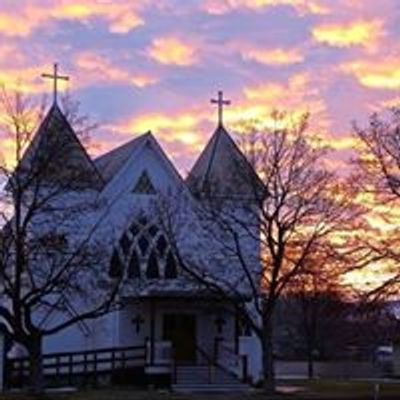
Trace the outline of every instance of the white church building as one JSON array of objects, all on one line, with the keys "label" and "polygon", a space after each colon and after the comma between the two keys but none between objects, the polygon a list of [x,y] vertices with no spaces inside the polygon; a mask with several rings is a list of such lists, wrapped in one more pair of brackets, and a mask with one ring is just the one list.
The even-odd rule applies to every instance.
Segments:
[{"label": "white church building", "polygon": [[[249,172],[251,167],[221,122],[195,163],[187,178],[183,179],[152,133],[148,132],[94,159],[88,155],[56,102],[49,111],[26,154],[31,157],[55,125],[73,148],[73,156],[91,176],[93,184],[87,197],[98,205],[95,211],[89,211],[87,221],[83,218],[79,220],[80,226],[93,223],[96,215],[98,228],[94,235],[104,254],[100,268],[112,279],[120,278],[121,282],[117,296],[119,307],[96,319],[81,321],[53,335],[45,336],[43,346],[45,354],[75,353],[111,349],[138,348],[144,351],[135,364],[136,371],[150,381],[152,377],[164,377],[168,382],[185,383],[185,372],[198,384],[211,381],[210,374],[218,375],[218,367],[227,373],[213,380],[233,384],[234,380],[256,383],[261,379],[261,353],[258,339],[246,328],[231,296],[239,296],[251,309],[252,300],[243,271],[234,256],[225,254],[225,233],[201,216],[209,200],[204,194],[211,186],[213,199],[229,199],[229,206],[240,219],[253,218],[245,213],[253,193],[238,170]],[[248,264],[253,264],[255,273],[260,267],[257,241],[239,231]],[[45,321],[49,324],[60,316],[55,312]],[[213,284],[227,292],[224,296],[213,290]],[[253,230],[258,221],[248,221]],[[179,261],[185,260],[185,268]],[[19,352],[13,349],[14,357]]]}]

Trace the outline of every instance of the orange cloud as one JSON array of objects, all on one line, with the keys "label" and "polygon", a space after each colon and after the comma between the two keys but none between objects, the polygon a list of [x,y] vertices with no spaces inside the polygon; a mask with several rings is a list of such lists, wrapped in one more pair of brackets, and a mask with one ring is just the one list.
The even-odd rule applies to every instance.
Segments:
[{"label": "orange cloud", "polygon": [[253,60],[258,62],[262,64],[270,65],[274,65],[278,66],[299,63],[304,61],[304,56],[300,50],[301,49],[289,49],[277,48],[271,49],[251,48],[249,49],[245,49],[241,51],[242,57],[247,60]]},{"label": "orange cloud", "polygon": [[342,65],[341,68],[344,72],[354,75],[361,85],[369,88],[380,89],[390,89],[394,90],[400,88],[400,61],[398,57],[388,56],[390,57],[367,60],[356,60]]},{"label": "orange cloud", "polygon": [[83,85],[87,86],[94,82],[117,82],[129,84],[139,87],[144,87],[156,83],[159,79],[143,72],[137,73],[131,72],[116,65],[111,62],[106,58],[91,52],[85,52],[77,55],[75,62],[81,75],[82,71],[85,76],[83,80]]},{"label": "orange cloud", "polygon": [[8,36],[25,36],[29,35],[32,29],[35,24],[24,16],[14,13],[8,13],[0,12],[0,32]]},{"label": "orange cloud", "polygon": [[211,14],[221,15],[239,8],[246,8],[257,11],[264,8],[283,5],[291,6],[295,8],[299,14],[325,14],[329,13],[330,9],[327,5],[328,3],[321,0],[207,0],[203,6],[206,11]]},{"label": "orange cloud", "polygon": [[319,92],[313,83],[310,74],[306,73],[301,73],[293,75],[288,81],[287,84],[268,82],[245,88],[244,93],[245,97],[253,103],[256,102],[260,104],[271,106],[278,108],[295,108],[302,105],[307,107],[307,99],[315,98],[319,97]]},{"label": "orange cloud", "polygon": [[376,45],[378,40],[384,35],[383,22],[379,20],[374,20],[368,21],[360,20],[358,21],[353,21],[349,23],[333,23],[317,25],[312,30],[313,38],[318,42],[326,44],[330,46],[339,47],[345,47],[358,46],[371,47]]},{"label": "orange cloud", "polygon": [[328,117],[326,105],[318,88],[319,84],[312,80],[310,74],[304,73],[300,73],[292,76],[286,84],[270,82],[264,83],[244,88],[243,92],[244,98],[236,110],[232,109],[227,111],[227,117],[232,111],[232,118],[239,122],[239,118],[243,120],[255,119],[260,121],[262,126],[267,127],[274,127],[275,122],[271,115],[272,111],[276,110],[282,110],[288,113],[282,124],[291,124],[300,118],[304,112],[311,112],[311,128],[320,132],[326,132],[330,126],[330,121]]},{"label": "orange cloud", "polygon": [[126,33],[135,28],[144,24],[144,21],[138,13],[144,2],[138,1],[134,3],[130,3],[119,1],[105,0],[101,1],[95,0],[87,0],[84,2],[76,0],[61,0],[57,2],[47,2],[45,5],[40,2],[28,1],[21,1],[17,12],[0,12],[0,32],[7,36],[20,36],[24,37],[29,35],[36,29],[53,21],[68,20],[75,20],[83,22],[87,22],[94,18],[100,18],[107,21],[110,32],[117,33]]},{"label": "orange cloud", "polygon": [[359,145],[359,140],[353,136],[344,136],[340,137],[337,136],[333,137],[327,137],[323,138],[322,143],[324,146],[328,146],[332,149],[341,151],[342,150],[352,150],[356,149]]},{"label": "orange cloud", "polygon": [[400,107],[400,97],[397,97],[382,101],[380,106],[382,106],[386,108],[399,107]]},{"label": "orange cloud", "polygon": [[[2,67],[0,70],[0,84],[10,91],[17,90],[27,93],[33,94],[42,93],[49,90],[49,83],[40,78],[41,74],[49,68],[48,65],[40,65],[42,66],[26,67]],[[68,83],[61,81],[59,83],[59,91],[63,91],[68,87]]]},{"label": "orange cloud", "polygon": [[155,39],[147,50],[148,56],[160,63],[166,65],[189,66],[195,64],[198,60],[196,46],[195,46],[175,37],[167,37]]},{"label": "orange cloud", "polygon": [[199,126],[205,115],[201,112],[197,111],[189,112],[178,112],[173,115],[162,113],[153,113],[136,116],[118,126],[118,131],[125,133],[131,133],[144,132],[150,130],[156,133],[162,134],[166,141],[177,141],[182,143],[191,147],[199,146],[202,142],[201,135],[199,135]]},{"label": "orange cloud", "polygon": [[110,32],[115,33],[123,34],[127,33],[131,30],[144,24],[144,20],[135,13],[133,12],[129,12],[120,15],[110,22],[109,28]]},{"label": "orange cloud", "polygon": [[[328,125],[325,106],[316,89],[312,89],[313,83],[309,75],[305,74],[298,74],[291,78],[287,84],[275,83],[267,83],[245,88],[242,94],[236,94],[233,98],[232,106],[226,108],[224,112],[224,121],[228,129],[241,131],[242,122],[252,120],[260,121],[261,127],[276,127],[276,121],[270,116],[274,109],[288,110],[288,115],[282,123],[288,125],[297,121],[304,111],[311,110],[315,119],[314,128],[325,131]],[[216,124],[216,111],[206,103],[202,106],[188,106],[181,110],[177,110],[173,113],[157,112],[134,116],[117,124],[113,129],[125,135],[130,135],[151,130],[165,142],[173,147],[179,145],[181,150],[191,154],[200,151]]]}]

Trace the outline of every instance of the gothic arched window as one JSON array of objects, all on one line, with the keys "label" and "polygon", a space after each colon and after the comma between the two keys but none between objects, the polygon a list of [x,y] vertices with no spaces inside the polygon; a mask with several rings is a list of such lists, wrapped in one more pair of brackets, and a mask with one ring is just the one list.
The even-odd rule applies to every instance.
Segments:
[{"label": "gothic arched window", "polygon": [[123,271],[123,267],[117,250],[114,250],[114,251],[111,258],[109,271],[109,275],[114,278],[119,277],[121,276]]},{"label": "gothic arched window", "polygon": [[120,241],[120,245],[125,256],[126,255],[129,253],[129,252],[131,245],[132,244],[130,239],[128,237],[126,233],[122,236],[122,237]]},{"label": "gothic arched window", "polygon": [[173,279],[177,278],[177,267],[175,258],[172,253],[173,252],[169,251],[168,254],[166,261],[165,270],[165,278],[168,279]]},{"label": "gothic arched window", "polygon": [[135,249],[131,255],[128,268],[128,278],[140,278],[141,274],[140,267],[140,261],[138,256],[136,252],[136,250]]},{"label": "gothic arched window", "polygon": [[149,240],[145,235],[141,235],[138,241],[138,244],[140,251],[144,257],[144,254],[145,256],[148,248],[149,248],[150,244]]},{"label": "gothic arched window", "polygon": [[166,240],[164,235],[161,235],[158,240],[157,243],[157,249],[160,255],[163,256],[167,247],[168,244]]},{"label": "gothic arched window", "polygon": [[122,276],[124,270],[128,279],[133,279],[143,277],[150,279],[157,279],[161,277],[167,279],[173,279],[177,278],[178,272],[178,265],[169,243],[165,235],[162,230],[145,216],[141,215],[136,221],[131,224],[129,228],[121,237],[118,244],[119,249],[115,249],[110,262],[110,275],[115,276]]}]

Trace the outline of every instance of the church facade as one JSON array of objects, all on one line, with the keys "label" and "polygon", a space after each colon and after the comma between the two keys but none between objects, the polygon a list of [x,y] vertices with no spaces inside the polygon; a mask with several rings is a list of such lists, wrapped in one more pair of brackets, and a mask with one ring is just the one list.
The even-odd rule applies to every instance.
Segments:
[{"label": "church facade", "polygon": [[[242,204],[251,201],[250,189],[246,187],[237,170],[250,168],[221,122],[185,180],[182,178],[151,132],[147,132],[95,159],[91,159],[56,104],[54,103],[30,147],[40,147],[40,136],[45,137],[49,126],[54,126],[73,143],[73,158],[90,174],[91,188],[83,195],[97,205],[79,220],[79,229],[85,231],[84,225],[97,224],[93,234],[102,251],[101,267],[110,279],[121,279],[116,298],[119,305],[97,319],[83,320],[43,339],[44,354],[139,346],[144,346],[146,355],[142,367],[146,375],[169,375],[175,365],[198,366],[216,362],[240,379],[244,373],[254,384],[261,379],[261,353],[258,339],[246,328],[236,306],[238,297],[251,308],[252,299],[238,261],[228,249],[226,234],[203,212],[211,203],[208,198],[212,191],[212,199],[231,199],[222,206],[231,209],[237,218],[250,218]],[[254,272],[260,269],[258,244],[252,235],[239,232],[247,262],[254,265]],[[45,324],[61,318],[55,309],[47,318]],[[71,313],[79,312],[80,300],[71,303]],[[249,221],[255,235],[258,221]],[[79,197],[81,190],[77,187],[73,195]],[[27,149],[28,157],[36,149]]]}]

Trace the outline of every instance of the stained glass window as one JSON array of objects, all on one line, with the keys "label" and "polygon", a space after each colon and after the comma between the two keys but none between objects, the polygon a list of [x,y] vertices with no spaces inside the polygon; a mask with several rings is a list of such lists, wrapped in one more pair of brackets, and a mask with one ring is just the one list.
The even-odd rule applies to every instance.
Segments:
[{"label": "stained glass window", "polygon": [[177,276],[177,267],[175,258],[172,253],[171,250],[168,254],[166,262],[165,271],[165,278],[168,279],[175,279]]},{"label": "stained glass window", "polygon": [[117,250],[114,250],[114,251],[111,258],[110,265],[109,273],[111,277],[120,277],[122,273],[123,269],[121,261],[118,253]]},{"label": "stained glass window", "polygon": [[163,255],[167,247],[167,242],[164,236],[165,235],[161,235],[158,240],[157,243],[157,249],[161,257]]},{"label": "stained glass window", "polygon": [[143,235],[139,237],[138,244],[138,245],[140,249],[142,255],[145,255],[147,250],[149,246],[149,241],[147,237]]},{"label": "stained glass window", "polygon": [[155,279],[159,278],[159,266],[157,256],[155,251],[153,250],[150,255],[148,262],[146,274],[147,278],[151,279]]},{"label": "stained glass window", "polygon": [[131,245],[131,241],[125,233],[120,240],[120,245],[124,254],[127,255],[129,252]]},{"label": "stained glass window", "polygon": [[140,270],[140,263],[139,258],[135,250],[134,250],[131,256],[128,268],[128,277],[131,278],[140,278],[141,273]]}]

